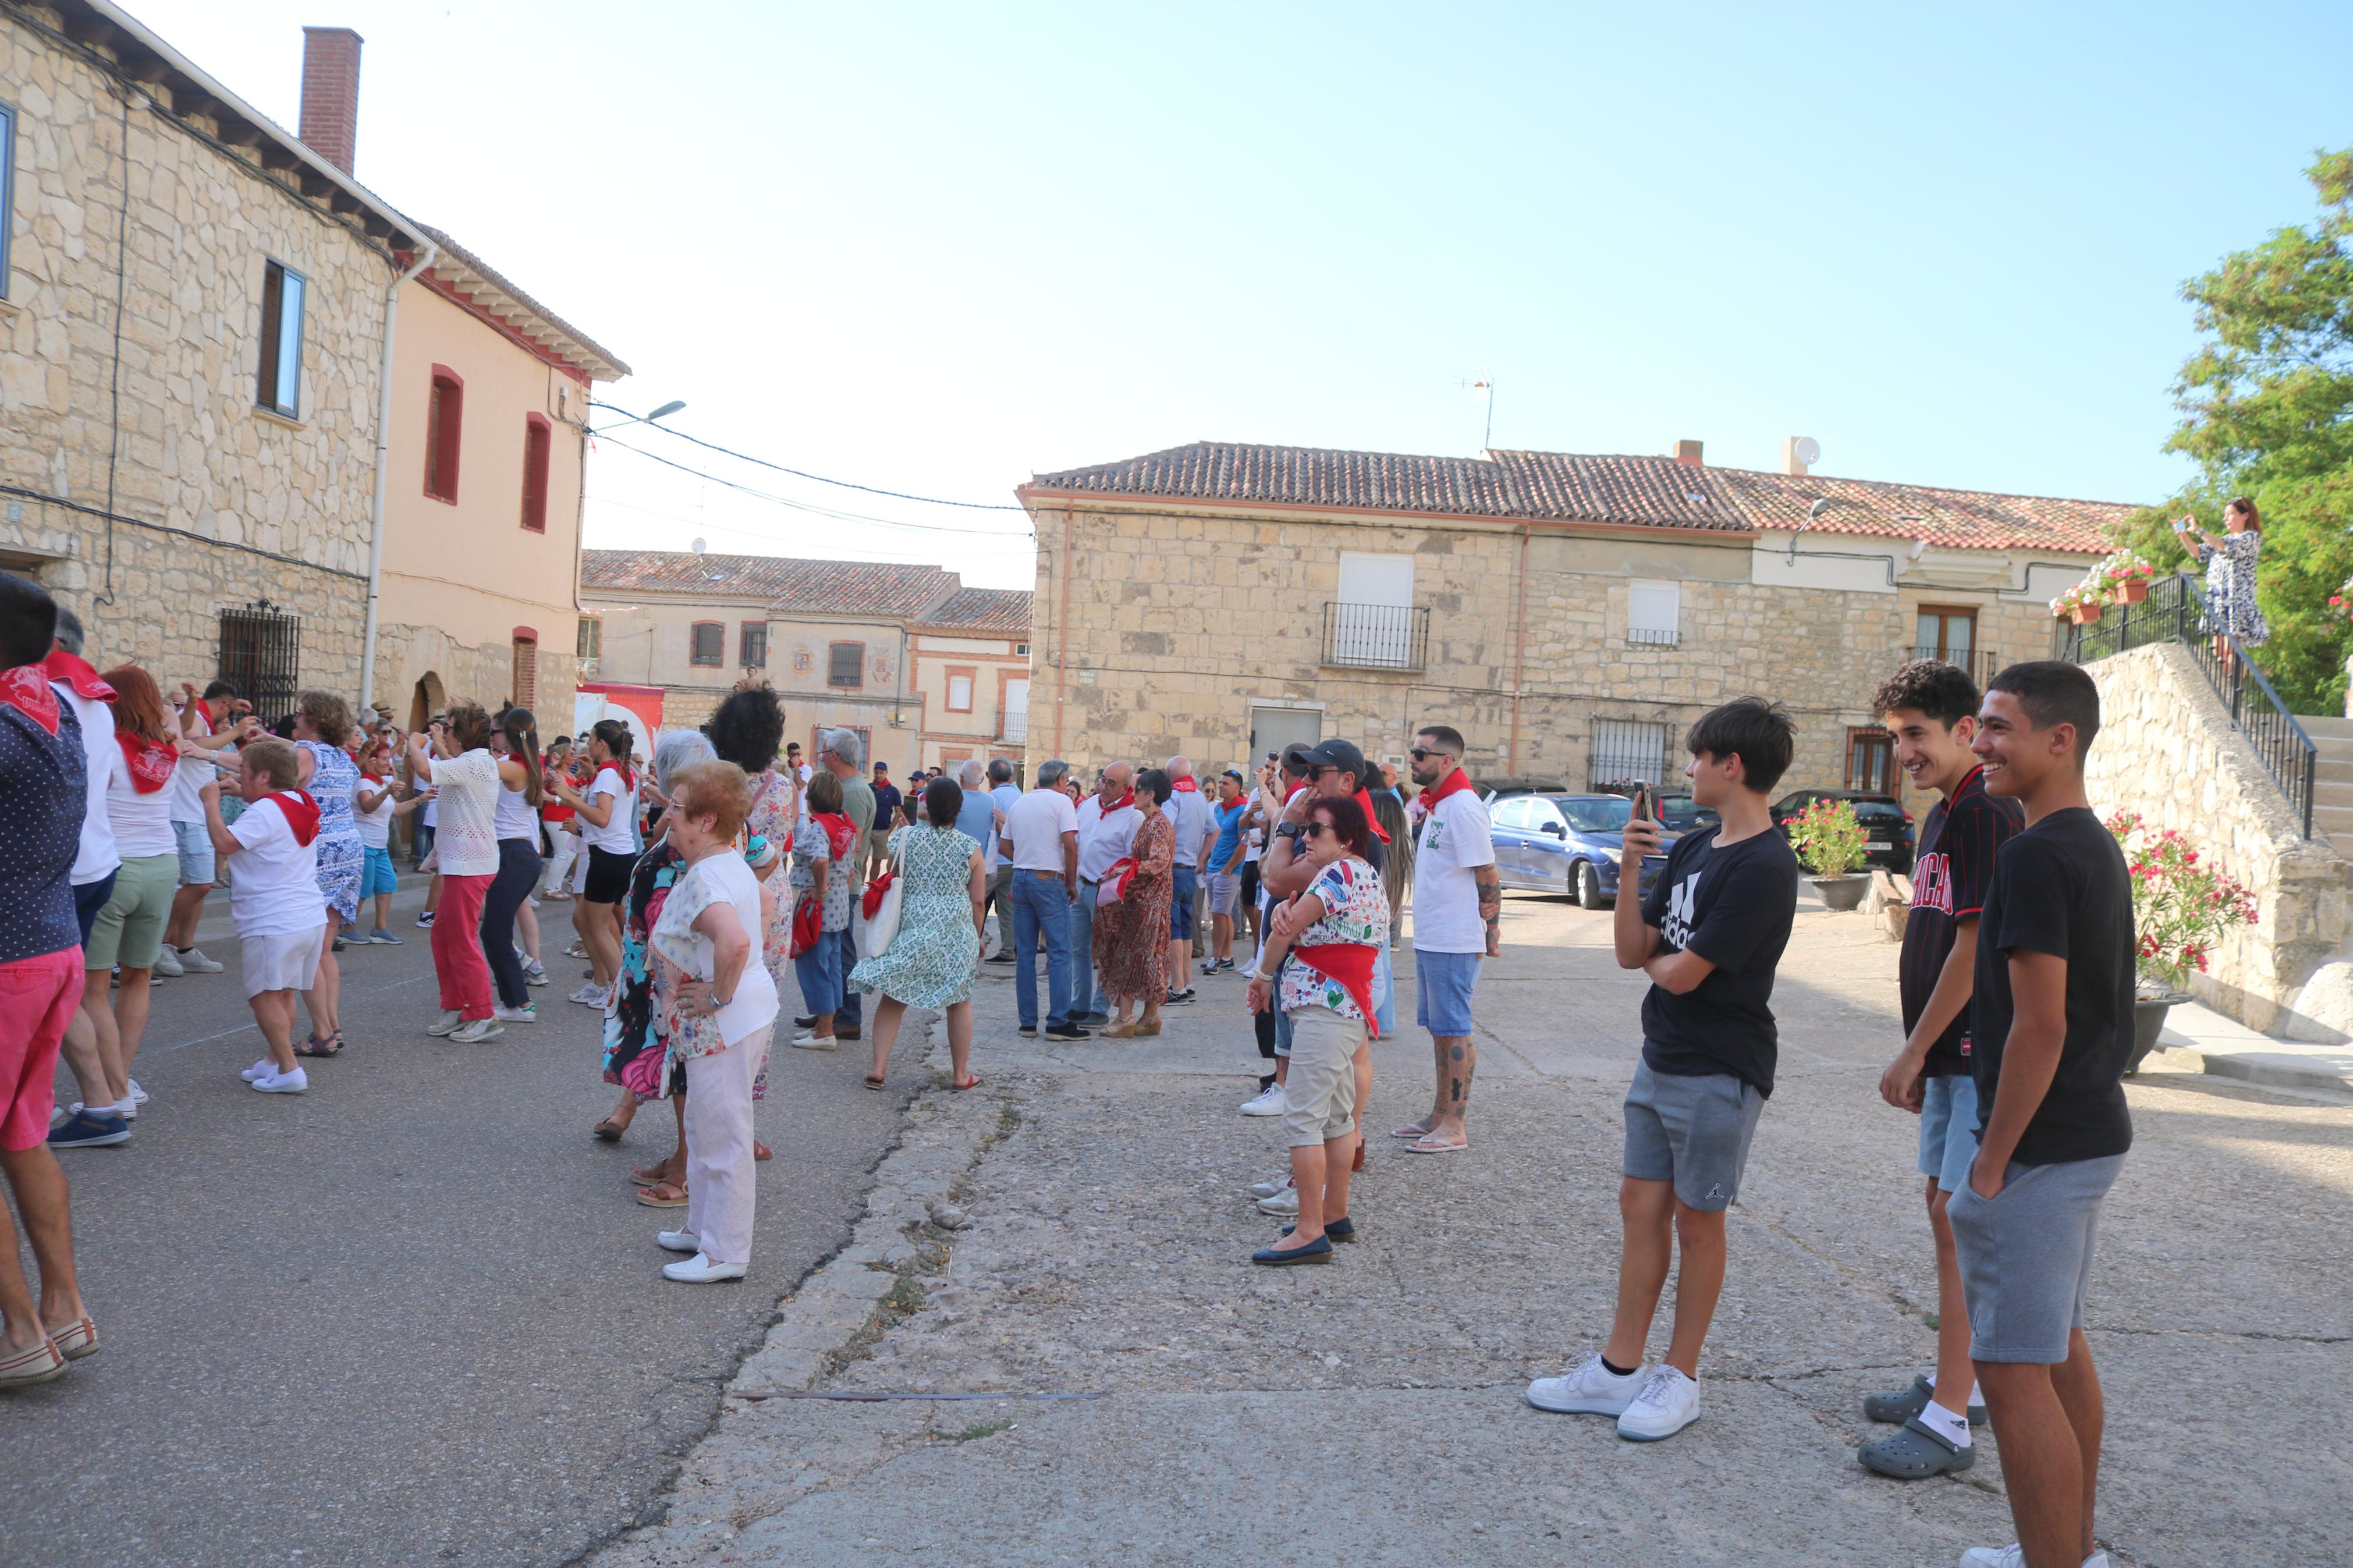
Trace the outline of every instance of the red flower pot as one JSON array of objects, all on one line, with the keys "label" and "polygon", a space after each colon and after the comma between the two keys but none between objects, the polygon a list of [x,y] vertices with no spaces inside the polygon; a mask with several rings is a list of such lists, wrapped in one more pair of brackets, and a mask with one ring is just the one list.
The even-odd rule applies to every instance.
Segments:
[{"label": "red flower pot", "polygon": [[2070,617],[2073,625],[2081,626],[2095,622],[2101,617],[2102,608],[2096,605],[2073,606]]},{"label": "red flower pot", "polygon": [[2137,604],[2147,601],[2150,584],[2145,580],[2126,580],[2117,584],[2120,600],[2126,604]]}]

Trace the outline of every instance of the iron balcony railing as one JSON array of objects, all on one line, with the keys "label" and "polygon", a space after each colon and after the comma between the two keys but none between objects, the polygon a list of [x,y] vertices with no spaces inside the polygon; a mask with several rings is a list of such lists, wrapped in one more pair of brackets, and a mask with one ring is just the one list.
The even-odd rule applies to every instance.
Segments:
[{"label": "iron balcony railing", "polygon": [[2304,837],[2311,837],[2318,748],[2264,676],[2240,649],[2226,659],[2205,620],[2202,595],[2194,578],[2180,573],[2154,581],[2143,603],[2105,606],[2099,620],[2069,628],[2062,656],[2081,665],[2153,643],[2176,642],[2184,646],[2230,712],[2233,725],[2245,736],[2297,814]]},{"label": "iron balcony railing", "polygon": [[1410,670],[1425,668],[1430,612],[1426,607],[1369,605],[1326,602],[1324,620],[1324,663],[1331,666]]},{"label": "iron balcony railing", "polygon": [[997,741],[1012,744],[1026,744],[1027,719],[1026,710],[1005,713],[999,720]]},{"label": "iron balcony railing", "polygon": [[1930,646],[1914,646],[1906,657],[1911,659],[1935,659],[1954,664],[1968,674],[1975,684],[1983,689],[2004,665],[1997,651],[1990,649],[1940,650]]}]

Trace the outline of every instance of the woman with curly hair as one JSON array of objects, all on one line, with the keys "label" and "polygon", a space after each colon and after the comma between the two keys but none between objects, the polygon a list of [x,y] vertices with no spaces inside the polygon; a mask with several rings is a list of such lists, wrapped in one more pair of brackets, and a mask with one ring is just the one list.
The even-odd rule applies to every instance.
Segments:
[{"label": "woman with curly hair", "polygon": [[360,771],[346,749],[354,731],[349,707],[340,696],[315,689],[300,692],[291,720],[291,739],[299,754],[299,784],[319,805],[317,879],[326,910],[326,930],[315,982],[303,994],[312,1022],[309,1039],[293,1047],[298,1057],[330,1057],[339,1053],[343,1044],[339,1023],[340,970],[333,951],[339,930],[355,923],[365,855],[352,807]]},{"label": "woman with curly hair", "polygon": [[[765,889],[774,895],[775,907],[761,935],[761,962],[782,994],[783,980],[790,962],[789,854],[801,800],[798,776],[776,771],[786,714],[772,688],[764,682],[745,682],[722,702],[702,729],[718,758],[737,765],[753,783],[753,797],[744,830],[748,839],[761,839],[776,853],[760,878]],[[755,1099],[765,1095],[765,1076],[755,1086]]]}]

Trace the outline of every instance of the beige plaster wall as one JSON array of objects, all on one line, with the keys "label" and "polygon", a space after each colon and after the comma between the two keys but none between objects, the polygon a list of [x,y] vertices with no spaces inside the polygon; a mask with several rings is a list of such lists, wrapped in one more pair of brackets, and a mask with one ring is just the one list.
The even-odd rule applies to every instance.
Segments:
[{"label": "beige plaster wall", "polygon": [[[395,268],[361,233],[139,104],[125,114],[106,77],[15,19],[0,16],[0,90],[18,111],[9,274],[0,311],[0,481],[103,508],[116,436],[116,256],[122,256],[118,448],[112,461],[113,510],[182,534],[117,522],[112,531],[112,601],[108,602],[106,523],[27,497],[2,497],[0,547],[47,552],[38,575],[83,617],[101,658],[135,658],[168,679],[210,676],[217,665],[217,611],[263,598],[302,616],[301,680],[350,691],[358,676],[382,312]],[[290,422],[255,408],[263,268],[274,258],[307,278],[301,418]]]},{"label": "beige plaster wall", "polygon": [[[1014,654],[1015,646],[1028,638],[948,636],[918,632],[913,636],[912,658],[913,693],[923,716],[919,763],[926,768],[940,766],[949,753],[960,753],[985,762],[994,756],[1020,757],[1024,748],[1018,744],[1000,744],[1000,695],[1006,679],[1032,679],[1029,658]],[[951,670],[971,672],[974,681],[973,702],[969,712],[951,711],[948,706],[948,680]]]}]

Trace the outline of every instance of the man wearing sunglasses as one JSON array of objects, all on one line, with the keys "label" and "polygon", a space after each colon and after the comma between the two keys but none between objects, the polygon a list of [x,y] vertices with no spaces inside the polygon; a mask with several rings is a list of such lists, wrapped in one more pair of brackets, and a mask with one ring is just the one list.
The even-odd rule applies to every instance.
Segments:
[{"label": "man wearing sunglasses", "polygon": [[1393,1130],[1411,1152],[1424,1154],[1466,1149],[1465,1114],[1475,1066],[1472,1000],[1482,960],[1500,951],[1500,892],[1488,812],[1460,763],[1465,744],[1458,730],[1437,724],[1418,731],[1410,753],[1412,780],[1421,788],[1415,866],[1414,923],[1418,1023],[1432,1036],[1436,1077],[1433,1108],[1426,1117]]}]

